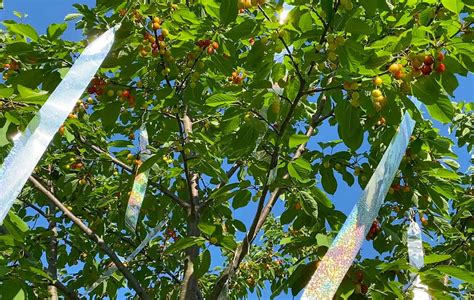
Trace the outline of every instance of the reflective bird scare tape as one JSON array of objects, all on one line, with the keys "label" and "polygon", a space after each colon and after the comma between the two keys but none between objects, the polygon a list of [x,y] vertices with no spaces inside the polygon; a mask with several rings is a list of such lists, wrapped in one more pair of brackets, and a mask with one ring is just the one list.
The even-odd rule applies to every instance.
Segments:
[{"label": "reflective bird scare tape", "polygon": [[107,31],[86,47],[64,78],[28,125],[26,129],[16,142],[0,168],[0,224],[2,223],[6,215],[53,138],[80,98],[110,50],[114,41],[115,33],[120,24]]},{"label": "reflective bird scare tape", "polygon": [[397,132],[395,135],[363,192],[362,196],[354,207],[329,249],[321,261],[315,273],[306,287],[301,299],[305,300],[322,299],[332,299],[345,275],[352,264],[361,247],[366,235],[378,213],[395,176],[410,139],[415,123],[408,113],[405,114]]},{"label": "reflective bird scare tape", "polygon": [[[138,173],[135,177],[126,212],[125,220],[125,224],[133,231],[135,231],[139,216],[140,211],[145,195],[148,183],[149,171],[147,171],[140,173]],[[143,162],[147,160],[150,155],[150,151],[147,149],[148,145],[148,136],[147,131],[145,126],[143,125],[140,130],[139,143],[140,153],[140,157]]]}]

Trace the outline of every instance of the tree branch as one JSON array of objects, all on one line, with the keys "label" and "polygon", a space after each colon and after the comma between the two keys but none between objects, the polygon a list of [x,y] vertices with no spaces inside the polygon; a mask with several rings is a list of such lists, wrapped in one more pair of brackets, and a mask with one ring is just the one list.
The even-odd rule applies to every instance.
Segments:
[{"label": "tree branch", "polygon": [[120,271],[127,279],[133,289],[137,292],[138,296],[142,299],[152,299],[147,293],[130,271],[124,266],[120,259],[111,248],[106,245],[104,240],[96,234],[86,225],[69,210],[42,184],[39,180],[32,176],[30,176],[29,181],[40,191],[58,208],[72,221],[87,235],[89,239],[97,244],[111,259]]},{"label": "tree branch", "polygon": [[[153,182],[149,182],[150,185],[156,188],[165,195],[167,196],[177,203],[177,204],[186,209],[189,207],[189,204],[185,201],[180,198],[169,190],[164,186],[158,183]],[[101,154],[103,154],[107,156],[113,163],[130,173],[133,173],[133,168],[114,157],[109,153],[105,151],[99,147],[98,146],[85,143],[87,145],[95,151]]]},{"label": "tree branch", "polygon": [[[240,263],[248,253],[250,251],[250,247],[267,218],[277,200],[283,191],[283,187],[276,187],[271,193],[270,198],[264,208],[263,206],[269,187],[265,184],[262,191],[262,195],[259,201],[259,205],[250,229],[246,236],[243,240],[241,246],[237,248],[232,261],[227,268],[221,275],[217,281],[209,298],[210,299],[217,299],[229,277],[231,277],[239,267]],[[311,137],[313,134],[316,127],[323,121],[333,114],[332,110],[328,115],[322,116],[322,112],[327,100],[326,96],[324,94],[318,106],[318,110],[312,118],[311,124],[306,132],[306,136]],[[304,152],[307,142],[298,147],[292,160],[298,159]],[[284,180],[289,178],[289,174],[287,171],[282,178]]]}]

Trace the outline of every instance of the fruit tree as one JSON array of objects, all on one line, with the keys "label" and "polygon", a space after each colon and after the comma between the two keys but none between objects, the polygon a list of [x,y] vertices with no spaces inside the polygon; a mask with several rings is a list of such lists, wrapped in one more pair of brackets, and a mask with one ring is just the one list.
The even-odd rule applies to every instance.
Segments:
[{"label": "fruit tree", "polygon": [[[408,262],[406,239],[409,212],[413,212],[424,231],[425,266],[418,272],[435,299],[473,298],[474,206],[473,172],[458,157],[467,157],[472,148],[474,127],[473,102],[454,100],[454,92],[474,68],[473,0],[405,0],[401,1],[345,0],[165,0],[131,1],[97,0],[95,5],[74,4],[64,23],[50,25],[42,36],[26,19],[4,20],[0,52],[3,79],[0,84],[0,164],[8,155],[15,135],[23,130],[86,46],[109,27],[121,22],[112,51],[59,131],[21,193],[0,230],[0,299],[80,297],[113,264],[119,269],[86,296],[91,298],[194,299],[215,299],[228,293],[229,299],[279,297],[284,300],[300,293],[347,216],[334,205],[335,193],[347,185],[355,191],[345,202],[351,207],[367,183],[407,111],[418,122],[400,168],[364,245],[372,255],[361,255],[350,268],[336,295],[341,299],[397,299],[411,294],[413,269]],[[123,225],[134,174],[147,171],[151,174],[136,233]],[[160,222],[164,224],[157,236],[131,261],[123,264],[120,258],[129,256],[151,230]],[[148,131],[151,157],[144,161],[137,153],[138,130],[143,124]],[[68,25],[82,31],[82,40],[72,42],[63,36]],[[424,104],[419,110],[414,103],[415,98]]]}]

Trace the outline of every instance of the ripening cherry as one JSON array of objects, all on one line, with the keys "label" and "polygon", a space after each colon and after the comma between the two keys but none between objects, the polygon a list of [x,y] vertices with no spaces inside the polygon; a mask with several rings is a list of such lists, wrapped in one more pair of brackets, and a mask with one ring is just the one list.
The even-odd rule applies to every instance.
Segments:
[{"label": "ripening cherry", "polygon": [[444,60],[444,54],[441,52],[439,52],[437,56],[438,63],[439,62],[440,62]]},{"label": "ripening cherry", "polygon": [[214,54],[215,50],[213,47],[208,47],[207,50],[207,54],[210,55]]},{"label": "ripening cherry", "polygon": [[374,85],[379,86],[381,86],[383,82],[382,77],[381,79],[378,75],[377,77],[374,77],[373,80]]},{"label": "ripening cherry", "polygon": [[214,41],[213,43],[212,41],[212,48],[216,50],[220,47],[219,46],[218,42]]},{"label": "ripening cherry", "polygon": [[389,72],[393,74],[401,70],[401,65],[396,63],[390,65],[388,71],[389,69]]},{"label": "ripening cherry", "polygon": [[430,65],[423,65],[421,68],[421,70],[422,74],[427,75],[429,75],[432,71],[432,69]]},{"label": "ripening cherry", "polygon": [[403,79],[405,76],[405,72],[404,74],[403,70],[400,70],[394,73],[394,77],[397,79]]},{"label": "ripening cherry", "polygon": [[429,65],[429,66],[433,64],[434,63],[434,59],[433,56],[429,55],[427,55],[424,57],[424,61],[423,61],[425,65]]},{"label": "ripening cherry", "polygon": [[382,92],[378,89],[373,89],[375,90],[372,90],[371,94],[373,98],[376,98],[382,96]]},{"label": "ripening cherry", "polygon": [[130,97],[130,91],[128,90],[123,90],[122,93],[122,97],[126,98]]},{"label": "ripening cherry", "polygon": [[441,63],[437,66],[436,71],[437,73],[441,73],[445,72],[446,68],[445,64]]}]

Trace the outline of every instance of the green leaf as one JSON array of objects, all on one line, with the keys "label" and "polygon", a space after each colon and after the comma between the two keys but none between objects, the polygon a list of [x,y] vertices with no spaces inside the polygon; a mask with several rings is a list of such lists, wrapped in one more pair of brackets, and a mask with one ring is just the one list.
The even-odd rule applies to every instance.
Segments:
[{"label": "green leaf", "polygon": [[445,124],[451,122],[455,112],[450,100],[446,97],[443,96],[438,99],[434,104],[426,104],[426,107],[430,115],[435,119]]},{"label": "green leaf", "polygon": [[164,251],[164,254],[171,254],[175,252],[181,251],[190,247],[197,245],[199,246],[204,244],[206,240],[202,237],[183,237],[169,247]]},{"label": "green leaf", "polygon": [[249,38],[254,30],[256,25],[255,21],[251,19],[248,19],[234,27],[226,33],[227,37],[233,40],[238,40],[246,38]]},{"label": "green leaf", "polygon": [[292,148],[293,148],[307,142],[309,139],[309,137],[305,135],[301,134],[295,134],[289,137],[289,147]]},{"label": "green leaf", "polygon": [[341,101],[336,105],[335,112],[336,118],[338,122],[338,129],[339,135],[344,142],[349,148],[353,150],[357,150],[361,146],[363,139],[363,128],[361,124],[360,109],[352,106],[351,104],[346,101]]},{"label": "green leaf", "polygon": [[451,258],[451,255],[446,255],[432,254],[424,257],[424,264],[426,265],[441,262],[447,260]]},{"label": "green leaf", "polygon": [[200,255],[196,270],[195,271],[195,276],[198,278],[202,277],[203,275],[207,273],[210,267],[211,263],[211,255],[209,251],[210,250],[206,250]]},{"label": "green leaf", "polygon": [[0,147],[2,147],[8,144],[9,144],[9,142],[7,138],[8,129],[11,122],[7,120],[2,128],[0,128]]},{"label": "green leaf", "polygon": [[48,39],[53,40],[54,40],[60,37],[64,32],[67,28],[67,24],[65,23],[62,23],[58,24],[51,24],[47,29],[47,35]]},{"label": "green leaf", "polygon": [[12,21],[4,21],[3,24],[10,32],[18,34],[31,39],[31,40],[35,42],[38,41],[39,36],[38,35],[35,29],[31,26],[27,24],[19,24]]},{"label": "green leaf", "polygon": [[434,80],[429,76],[425,76],[418,79],[416,83],[412,85],[413,91],[414,96],[419,100],[425,104],[433,104],[437,102],[440,96],[440,87],[435,80]]},{"label": "green leaf", "polygon": [[437,270],[452,277],[454,277],[460,280],[467,282],[471,284],[474,284],[474,277],[473,273],[469,271],[459,267],[454,266],[442,265],[441,265],[436,267],[436,271]]},{"label": "green leaf", "polygon": [[49,95],[46,91],[41,91],[37,92],[32,89],[23,86],[19,84],[18,83],[17,88],[19,94],[14,100],[16,101],[33,104],[38,104],[40,105],[44,103],[47,99]]},{"label": "green leaf", "polygon": [[148,170],[154,166],[162,157],[162,155],[154,155],[152,156],[143,162],[143,164],[139,167],[138,172],[138,173],[142,173]]},{"label": "green leaf", "polygon": [[4,85],[0,85],[0,97],[2,98],[6,98],[10,97],[13,93],[14,92],[13,88],[7,87]]},{"label": "green leaf", "polygon": [[74,20],[78,18],[83,17],[83,14],[79,13],[73,13],[66,15],[64,19],[64,21],[69,21]]},{"label": "green leaf", "polygon": [[317,220],[318,216],[318,206],[316,201],[311,194],[305,191],[301,191],[299,194],[300,197],[303,210],[310,216]]},{"label": "green leaf", "polygon": [[206,105],[212,107],[217,107],[228,106],[237,101],[237,98],[233,96],[225,94],[219,93],[213,95],[206,100]]},{"label": "green leaf", "polygon": [[232,22],[237,18],[238,12],[237,4],[237,0],[226,0],[221,3],[220,8],[220,16],[221,22],[223,25],[227,25]]},{"label": "green leaf", "polygon": [[24,240],[25,234],[28,230],[29,229],[27,224],[19,217],[14,213],[10,211],[5,219],[3,224],[9,233],[17,240],[23,242]]},{"label": "green leaf", "polygon": [[314,261],[304,265],[299,265],[293,272],[290,276],[288,280],[288,283],[291,288],[292,292],[292,295],[295,296],[305,287],[311,278],[316,269],[317,263]]},{"label": "green leaf", "polygon": [[290,162],[288,165],[288,171],[291,177],[301,182],[308,182],[310,179],[310,173],[312,169],[311,164],[302,158],[300,158]]},{"label": "green leaf", "polygon": [[334,175],[333,170],[331,167],[327,168],[322,166],[319,170],[322,178],[321,177],[321,182],[323,187],[325,191],[331,194],[334,194],[337,188],[337,182]]},{"label": "green leaf", "polygon": [[367,20],[364,21],[360,19],[356,18],[350,18],[347,22],[345,26],[345,30],[350,33],[355,34],[362,34],[369,35],[373,33],[373,29],[374,28],[369,25]]},{"label": "green leaf", "polygon": [[333,205],[329,198],[327,197],[326,193],[318,188],[314,188],[313,190],[312,188],[313,195],[316,199],[319,202],[326,207],[331,208],[333,207]]},{"label": "green leaf", "polygon": [[252,195],[250,191],[248,190],[240,190],[234,197],[232,204],[232,207],[235,209],[242,207],[244,207],[248,204],[250,200]]},{"label": "green leaf", "polygon": [[441,2],[445,8],[458,15],[459,15],[462,10],[464,6],[464,3],[460,0],[441,0]]}]

